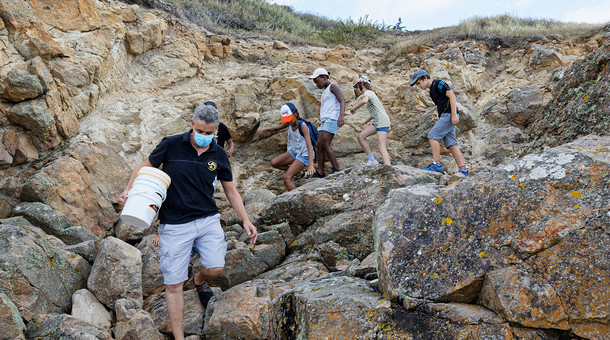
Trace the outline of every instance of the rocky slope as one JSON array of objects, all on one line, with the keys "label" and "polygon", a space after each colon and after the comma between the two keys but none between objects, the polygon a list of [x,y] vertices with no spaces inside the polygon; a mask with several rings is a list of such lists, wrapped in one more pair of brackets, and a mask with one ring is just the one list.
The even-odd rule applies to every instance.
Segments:
[{"label": "rocky slope", "polygon": [[[121,223],[116,201],[134,165],[143,160],[163,136],[187,130],[193,107],[207,100],[215,101],[238,146],[231,162],[249,214],[261,232],[257,246],[247,248],[242,229],[220,191],[217,196],[229,245],[226,271],[215,283],[217,293],[205,315],[190,285],[186,294],[186,332],[194,337],[260,339],[420,339],[439,338],[542,339],[570,338],[605,339],[610,336],[609,190],[610,142],[608,135],[608,62],[610,41],[605,37],[578,44],[552,41],[505,49],[476,41],[458,41],[433,47],[417,46],[389,65],[381,65],[383,51],[291,46],[278,42],[217,36],[166,14],[115,1],[78,0],[43,1],[4,0],[0,5],[0,282],[0,339],[35,338],[164,339],[170,334],[158,261],[158,248],[151,244],[155,226],[143,231]],[[256,127],[277,125],[280,104],[292,100],[305,118],[318,123],[320,92],[306,76],[322,65],[342,88],[349,108],[356,99],[350,86],[359,74],[368,74],[393,123],[388,146],[394,165],[366,167],[356,137],[364,112],[348,116],[333,143],[344,171],[322,180],[302,180],[297,191],[285,193],[280,172],[269,168],[268,160],[285,150],[285,135],[256,135]],[[448,172],[436,175],[418,169],[431,160],[425,134],[435,122],[435,112],[427,93],[408,86],[410,74],[422,66],[456,90],[462,115],[457,138],[473,173],[467,177],[454,175],[457,169],[449,154],[442,154]],[[193,257],[191,273],[201,265]]]}]

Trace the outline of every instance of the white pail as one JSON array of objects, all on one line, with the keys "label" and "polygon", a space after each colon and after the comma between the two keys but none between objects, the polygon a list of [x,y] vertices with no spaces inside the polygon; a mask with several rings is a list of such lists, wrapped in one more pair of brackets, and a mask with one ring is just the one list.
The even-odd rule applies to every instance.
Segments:
[{"label": "white pail", "polygon": [[124,222],[137,228],[145,229],[149,227],[156,215],[166,197],[167,190],[171,182],[170,177],[162,171],[153,167],[142,167],[139,171],[135,180],[128,194],[127,200],[119,218]]}]

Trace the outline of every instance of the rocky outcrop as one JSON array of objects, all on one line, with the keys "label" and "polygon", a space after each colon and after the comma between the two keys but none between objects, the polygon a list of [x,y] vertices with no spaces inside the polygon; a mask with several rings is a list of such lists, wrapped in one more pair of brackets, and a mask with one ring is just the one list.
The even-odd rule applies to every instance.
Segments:
[{"label": "rocky outcrop", "polygon": [[[225,273],[213,282],[215,295],[204,315],[190,279],[186,283],[185,328],[190,337],[272,339],[297,338],[327,338],[414,339],[447,338],[603,339],[609,332],[607,238],[609,140],[592,136],[518,160],[528,147],[552,146],[591,132],[607,136],[607,44],[602,37],[574,43],[551,41],[501,48],[473,40],[412,47],[387,66],[380,51],[337,46],[330,48],[299,46],[259,38],[216,35],[164,12],[112,0],[6,1],[0,2],[0,287],[0,338],[36,338],[161,339],[171,334],[158,262],[160,249],[152,243],[156,224],[144,231],[117,222],[120,208],[115,202],[134,166],[148,156],[162,136],[183,133],[189,126],[193,108],[207,100],[214,100],[237,145],[231,160],[236,186],[244,196],[247,213],[260,231],[258,243],[250,247],[240,222],[220,189],[215,193],[228,243]],[[302,117],[319,124],[320,91],[307,77],[316,67],[325,67],[342,90],[349,109],[357,101],[351,85],[361,72],[367,73],[393,124],[387,145],[394,166],[362,166],[365,158],[356,139],[367,110],[349,116],[333,141],[342,171],[323,180],[299,179],[297,191],[285,192],[280,170],[271,170],[268,161],[286,150],[286,133],[257,135],[257,127],[279,125],[279,107],[291,100]],[[438,117],[427,92],[407,85],[411,74],[421,67],[449,83],[457,95],[460,118],[458,140],[472,173],[467,177],[460,176],[448,150],[442,149],[443,175],[419,170],[431,160],[426,134]],[[193,253],[188,278],[201,268],[198,253]],[[374,135],[369,140],[376,155]],[[94,304],[99,314],[88,314]]]},{"label": "rocky outcrop", "polygon": [[533,147],[538,148],[549,145],[553,146],[571,141],[580,136],[591,134],[608,135],[607,128],[610,124],[610,104],[606,90],[610,84],[610,78],[608,66],[610,59],[610,40],[606,40],[602,46],[582,60],[576,61],[572,67],[564,72],[560,80],[556,83],[553,93],[553,100],[538,111],[539,120],[532,126],[530,133],[534,136]]},{"label": "rocky outcrop", "polygon": [[71,297],[74,292],[84,287],[91,268],[89,264],[82,257],[55,247],[51,244],[42,230],[33,226],[26,220],[19,217],[0,220],[0,290],[17,306],[22,318],[28,322],[39,315],[47,313],[66,313],[71,307]]},{"label": "rocky outcrop", "polygon": [[105,236],[109,234],[118,218],[118,214],[112,205],[124,188],[125,182],[118,174],[124,174],[126,179],[130,173],[120,156],[103,144],[79,144],[72,148],[61,156],[45,165],[42,169],[27,179],[23,185],[20,197],[23,201],[42,202],[66,217],[70,223],[81,226],[99,236]]},{"label": "rocky outcrop", "polygon": [[[400,299],[408,310],[427,301],[444,302],[479,303],[510,321],[526,327],[570,330],[584,338],[599,338],[608,331],[608,321],[606,284],[602,278],[607,276],[607,251],[610,244],[604,221],[610,212],[604,202],[609,195],[606,175],[610,162],[599,160],[607,157],[610,140],[606,137],[579,142],[538,155],[529,155],[500,169],[491,168],[480,170],[474,175],[451,186],[419,185],[393,191],[386,202],[376,212],[375,228],[381,289],[389,296]],[[587,153],[606,155],[592,158]],[[582,282],[577,287],[567,282]],[[585,268],[595,266],[594,272]]]}]

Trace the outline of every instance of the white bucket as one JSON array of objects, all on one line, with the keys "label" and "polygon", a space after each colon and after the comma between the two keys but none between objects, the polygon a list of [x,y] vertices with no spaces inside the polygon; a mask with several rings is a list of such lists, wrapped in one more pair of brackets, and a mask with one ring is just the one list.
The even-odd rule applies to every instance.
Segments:
[{"label": "white bucket", "polygon": [[127,200],[119,218],[125,223],[131,225],[137,228],[145,229],[149,227],[156,215],[166,197],[167,190],[171,182],[170,177],[162,171],[153,167],[142,167],[139,171],[135,180],[128,194]]}]

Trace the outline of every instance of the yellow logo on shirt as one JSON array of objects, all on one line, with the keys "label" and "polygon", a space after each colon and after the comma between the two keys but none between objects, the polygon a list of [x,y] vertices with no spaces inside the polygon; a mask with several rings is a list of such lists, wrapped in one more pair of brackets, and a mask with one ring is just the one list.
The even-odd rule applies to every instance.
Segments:
[{"label": "yellow logo on shirt", "polygon": [[211,160],[209,162],[208,160],[207,166],[208,164],[208,169],[211,171],[215,171],[217,167],[217,165],[215,161]]}]

